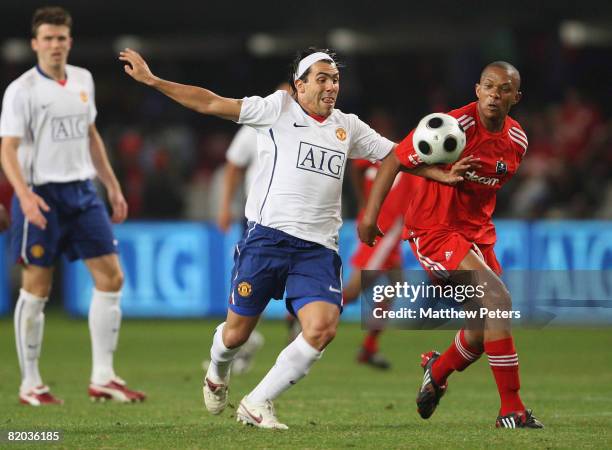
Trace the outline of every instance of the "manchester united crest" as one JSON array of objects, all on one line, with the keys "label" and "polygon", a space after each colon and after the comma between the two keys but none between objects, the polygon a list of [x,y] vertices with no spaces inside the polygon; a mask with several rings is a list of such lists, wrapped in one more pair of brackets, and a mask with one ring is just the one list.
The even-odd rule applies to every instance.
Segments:
[{"label": "manchester united crest", "polygon": [[80,98],[83,103],[87,103],[88,99],[88,95],[87,92],[83,91],[81,91],[80,94]]},{"label": "manchester united crest", "polygon": [[242,282],[237,285],[237,291],[240,296],[243,297],[249,297],[252,293],[252,288],[251,284],[245,281]]},{"label": "manchester united crest", "polygon": [[336,137],[341,141],[345,141],[347,136],[346,130],[341,127],[340,127],[336,129]]},{"label": "manchester united crest", "polygon": [[39,244],[35,244],[30,247],[30,254],[35,258],[40,258],[44,256],[45,250],[43,246]]}]

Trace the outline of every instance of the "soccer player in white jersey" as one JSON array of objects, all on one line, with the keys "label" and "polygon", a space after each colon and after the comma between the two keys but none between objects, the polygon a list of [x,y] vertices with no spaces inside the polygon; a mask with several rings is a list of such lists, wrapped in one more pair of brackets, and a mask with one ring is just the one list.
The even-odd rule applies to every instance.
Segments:
[{"label": "soccer player in white jersey", "polygon": [[257,148],[257,132],[252,127],[246,126],[242,126],[235,135],[226,153],[226,162],[224,168],[223,180],[220,206],[217,219],[217,225],[224,232],[228,231],[233,220],[232,205],[235,196],[243,179],[244,181],[244,190],[248,196],[248,190],[253,181],[256,170]]},{"label": "soccer player in white jersey", "polygon": [[228,387],[231,362],[256,325],[259,317],[271,298],[281,299],[285,290],[287,309],[299,319],[303,332],[279,354],[275,364],[256,387],[241,400],[236,413],[238,421],[263,428],[288,429],[276,417],[272,401],[306,375],[335,335],[342,306],[342,268],[338,252],[338,232],[341,225],[341,187],[348,157],[381,161],[396,145],[378,134],[356,116],[334,108],[339,90],[340,73],[331,52],[311,48],[298,55],[291,71],[292,94],[280,90],[266,97],[224,98],[206,89],[163,80],[153,74],[138,52],[128,49],[120,53],[119,59],[125,62],[124,70],[136,80],[156,89],[185,106],[203,114],[213,115],[250,126],[257,131],[258,171],[248,196],[246,208],[248,227],[243,238],[236,247],[228,314],[225,322],[218,326],[211,347],[211,363],[204,380],[204,400],[209,413],[220,414],[228,404]]},{"label": "soccer player in white jersey", "polygon": [[15,192],[12,205],[11,250],[14,260],[22,264],[22,284],[14,318],[17,350],[22,379],[19,394],[20,403],[36,406],[61,403],[43,382],[38,367],[44,328],[44,309],[51,289],[53,268],[61,253],[70,260],[83,259],[91,274],[95,285],[89,313],[89,325],[92,343],[93,369],[88,391],[92,400],[143,401],[145,394],[127,388],[126,383],[114,373],[113,354],[117,343],[121,314],[119,306],[123,276],[108,214],[104,205],[97,195],[91,179],[97,175],[106,188],[113,211],[112,222],[123,222],[127,215],[127,205],[118,182],[109,163],[104,145],[95,125],[96,112],[93,79],[88,70],[66,64],[72,42],[70,13],[59,7],[45,7],[37,10],[33,16],[31,45],[37,56],[37,64],[10,84],[4,95],[0,124],[2,166]]}]

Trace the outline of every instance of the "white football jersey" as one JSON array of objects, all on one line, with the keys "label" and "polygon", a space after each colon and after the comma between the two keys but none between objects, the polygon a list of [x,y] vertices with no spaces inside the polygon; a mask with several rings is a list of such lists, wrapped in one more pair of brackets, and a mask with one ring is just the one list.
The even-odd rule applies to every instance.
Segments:
[{"label": "white football jersey", "polygon": [[234,137],[226,153],[226,159],[237,166],[246,169],[245,178],[245,191],[247,195],[253,182],[256,173],[257,149],[257,132],[252,128],[248,126],[242,126]]},{"label": "white football jersey", "polygon": [[245,213],[248,220],[280,230],[296,237],[323,245],[334,250],[338,250],[338,232],[341,225],[341,195],[343,179],[348,158],[379,160],[384,158],[393,148],[394,143],[378,134],[354,114],[346,114],[336,109],[321,123],[310,117],[286,91],[280,90],[265,98],[257,97],[244,97],[238,123],[253,126],[257,131],[258,169],[248,196]]},{"label": "white football jersey", "polygon": [[18,154],[20,164],[27,184],[38,185],[51,182],[68,182],[93,178],[96,173],[91,160],[89,145],[89,125],[94,123],[97,112],[94,99],[94,83],[90,72],[82,68],[66,65],[67,82],[64,86],[44,74],[36,67],[30,69],[10,84],[5,91],[0,119],[0,136],[17,137],[21,138]]}]

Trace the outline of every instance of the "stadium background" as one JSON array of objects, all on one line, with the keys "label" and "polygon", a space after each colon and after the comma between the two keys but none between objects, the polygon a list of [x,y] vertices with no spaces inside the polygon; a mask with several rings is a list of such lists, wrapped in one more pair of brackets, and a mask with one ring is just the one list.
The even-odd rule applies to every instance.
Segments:
[{"label": "stadium background", "polygon": [[[143,269],[151,286],[138,280],[127,280],[142,287],[134,300],[153,306],[158,315],[181,316],[180,298],[190,281],[197,284],[187,294],[191,301],[217,304],[192,308],[190,316],[211,312],[221,314],[225,303],[232,244],[239,234],[235,229],[220,247],[215,226],[197,227],[194,222],[214,221],[217,210],[225,151],[238,126],[230,122],[199,115],[177,105],[155,91],[140,86],[123,73],[116,51],[128,45],[143,51],[156,74],[169,79],[206,86],[224,96],[265,95],[288,76],[288,64],[297,48],[313,45],[336,48],[344,65],[338,108],[358,114],[384,135],[399,141],[426,112],[449,110],[474,99],[473,86],[483,65],[497,58],[511,61],[522,71],[524,98],[512,113],[524,127],[530,139],[529,153],[518,174],[499,194],[496,219],[547,220],[610,220],[612,214],[612,40],[610,5],[603,3],[515,2],[512,7],[484,8],[477,2],[458,5],[451,2],[396,9],[382,1],[372,17],[371,7],[363,3],[303,7],[313,16],[308,21],[279,4],[244,5],[237,10],[229,5],[177,2],[173,8],[136,2],[107,2],[90,7],[78,2],[64,2],[74,16],[74,45],[69,62],[91,69],[96,82],[97,122],[130,206],[130,221],[147,221],[150,230],[154,221],[165,221],[150,243],[159,252],[159,236],[180,235],[185,229],[194,230],[195,242],[179,241],[167,256],[176,262]],[[2,88],[34,63],[27,36],[32,9],[39,3],[26,1],[2,6],[11,19],[0,30],[3,60],[0,83]],[[530,263],[535,257],[526,254],[517,266],[506,260],[506,269],[608,269],[611,261],[605,255],[588,266],[550,266]],[[76,289],[72,270],[59,273],[53,297],[71,300]],[[202,250],[183,257],[210,267],[202,273],[181,272],[181,249],[193,249],[194,245]],[[5,278],[0,291],[0,312],[8,312],[17,282],[13,273],[12,284]],[[142,267],[138,255],[148,259],[146,244],[128,243],[142,252],[123,252],[128,267]],[[347,181],[344,192],[343,217],[350,220],[356,216],[354,195]],[[345,224],[343,254],[348,255],[354,245],[353,224]],[[0,174],[0,200],[7,205],[11,194],[9,183]],[[174,290],[176,298],[166,299],[155,286],[157,278]],[[600,222],[588,236],[593,246],[606,222]],[[568,246],[569,258],[585,260],[589,254],[571,255],[575,246]],[[241,200],[237,199],[234,210],[236,217],[241,218]],[[575,228],[589,230],[588,222],[577,222]],[[173,229],[169,221],[188,221]],[[164,254],[152,258],[161,265]],[[128,308],[136,316],[139,308]]]},{"label": "stadium background", "polygon": [[[313,45],[335,48],[344,64],[338,108],[355,113],[390,138],[401,139],[425,113],[459,106],[474,99],[473,87],[484,64],[498,58],[513,62],[522,73],[524,98],[511,114],[522,124],[530,139],[529,152],[517,176],[500,192],[496,217],[501,228],[500,245],[509,252],[504,265],[524,270],[555,269],[609,270],[612,258],[612,3],[591,1],[574,2],[516,1],[506,4],[442,1],[400,6],[395,2],[335,2],[323,3],[251,2],[247,3],[178,1],[167,3],[108,0],[104,2],[60,1],[73,14],[75,41],[69,62],[90,69],[97,84],[98,123],[130,207],[130,222],[116,231],[121,235],[127,276],[126,316],[200,317],[219,314],[225,307],[230,250],[240,231],[237,224],[223,240],[214,225],[224,153],[238,125],[190,112],[128,78],[116,58],[118,50],[126,46],[142,50],[156,74],[168,79],[205,86],[225,96],[264,95],[285,79],[295,49]],[[524,374],[539,391],[541,411],[569,427],[567,433],[537,441],[542,444],[610,446],[610,411],[600,409],[609,399],[594,386],[610,385],[609,328],[571,329],[575,340],[566,343],[564,327],[546,334],[518,334],[518,343],[530,346],[521,354]],[[169,376],[197,385],[199,373],[186,366],[205,354],[213,321],[184,321],[176,322],[129,321],[123,326],[120,352],[135,358],[123,373],[142,376],[164,406],[165,418],[155,409],[143,409],[152,423],[170,423],[187,436],[194,424],[181,422],[186,411],[211,426],[189,385],[189,398],[182,384],[156,392]],[[42,365],[56,355],[67,362],[47,369],[55,379],[68,372],[86,376],[88,360],[84,321],[65,320],[64,307],[79,316],[86,308],[82,274],[77,269],[63,267],[58,272],[50,307]],[[11,0],[2,4],[0,87],[3,92],[8,83],[34,64],[28,38],[31,14],[40,2]],[[359,332],[349,326],[306,386],[312,386],[287,397],[295,419],[313,409],[314,384],[327,370],[342,380],[352,377],[346,388],[327,380],[339,406],[358,389],[371,390],[373,375],[333,366],[334,355],[353,351]],[[8,405],[17,382],[10,315],[16,296],[17,274],[7,260],[0,258],[0,306],[3,365],[2,405]],[[245,390],[273,361],[285,338],[279,324],[264,325],[263,331],[272,346],[248,382],[237,380],[236,391]],[[128,441],[127,434],[139,436],[152,430],[140,424],[122,429],[122,441],[100,441],[112,445],[155,447],[176,444],[158,428],[151,441]],[[347,182],[343,202],[343,256],[354,244],[355,199]],[[390,335],[390,356],[403,360],[407,336],[412,350],[422,340],[447,344],[447,335]],[[450,445],[463,436],[465,447],[476,447],[476,437],[466,435],[450,411],[439,413]],[[410,373],[410,391],[419,382],[412,355],[409,363],[399,362],[395,378],[386,378],[387,387],[406,389],[405,373]],[[351,429],[352,414],[339,410],[329,420],[341,419],[349,429],[330,430],[340,444],[361,436],[356,425]],[[463,394],[453,392],[454,400],[478,398],[482,383],[491,383],[483,363]],[[370,398],[349,408],[372,408],[371,423],[396,428],[382,416],[399,404],[391,400],[380,414]],[[71,409],[65,419],[50,415],[42,422],[76,433],[83,425]],[[102,430],[115,436],[119,425],[130,422],[129,414],[115,409],[102,413],[112,424]],[[154,371],[136,365],[152,363],[140,353],[149,345],[168,366]],[[14,415],[16,424],[35,426],[37,421],[12,407],[4,410]],[[542,368],[567,372],[558,383],[539,377]],[[92,421],[78,446],[99,444]],[[9,185],[0,173],[0,200],[6,204],[11,194]],[[610,309],[598,309],[596,321],[610,327]],[[476,421],[490,427],[490,417],[469,410]],[[571,398],[572,381],[581,379],[581,396]],[[437,445],[423,430],[418,445]],[[501,445],[534,445],[521,438]],[[173,337],[179,348],[160,338],[165,334]],[[212,438],[223,441],[227,426]],[[388,441],[389,447],[402,447],[406,442]],[[571,369],[559,363],[565,358],[574,362]],[[573,315],[578,323],[594,316]],[[74,349],[74,355],[65,356],[66,345]],[[0,234],[0,252],[8,236]],[[584,427],[573,436],[571,427]],[[603,414],[594,421],[592,411]],[[568,394],[555,398],[559,389]],[[313,446],[310,440],[297,446]]]}]

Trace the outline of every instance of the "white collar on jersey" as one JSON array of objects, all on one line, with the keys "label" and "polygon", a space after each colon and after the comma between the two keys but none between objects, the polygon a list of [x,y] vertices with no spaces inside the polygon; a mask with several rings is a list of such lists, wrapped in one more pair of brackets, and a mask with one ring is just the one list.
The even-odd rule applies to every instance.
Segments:
[{"label": "white collar on jersey", "polygon": [[326,53],[322,52],[317,52],[309,55],[304,58],[299,62],[297,71],[294,76],[294,80],[299,79],[306,71],[311,66],[315,63],[322,60],[331,60],[334,65],[335,63],[331,57],[331,56]]}]

